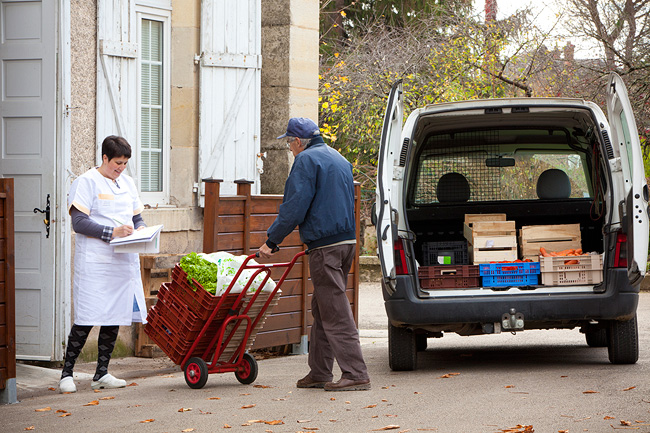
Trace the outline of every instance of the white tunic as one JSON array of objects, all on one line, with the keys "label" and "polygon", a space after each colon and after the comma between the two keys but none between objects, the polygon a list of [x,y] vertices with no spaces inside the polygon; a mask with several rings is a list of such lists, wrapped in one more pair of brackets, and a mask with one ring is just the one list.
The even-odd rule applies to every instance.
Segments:
[{"label": "white tunic", "polygon": [[[128,326],[133,322],[146,322],[146,310],[141,277],[139,257],[138,253],[114,253],[114,247],[100,239],[76,233],[73,285],[75,324],[87,326],[110,325]],[[127,174],[121,174],[117,179],[117,184],[103,175],[94,167],[75,180],[71,187],[68,198],[68,210],[73,206],[90,217],[92,221],[100,225],[118,227],[117,220],[131,225],[133,216],[139,214],[143,209],[134,181]],[[134,296],[137,302],[139,312],[134,312]]]}]

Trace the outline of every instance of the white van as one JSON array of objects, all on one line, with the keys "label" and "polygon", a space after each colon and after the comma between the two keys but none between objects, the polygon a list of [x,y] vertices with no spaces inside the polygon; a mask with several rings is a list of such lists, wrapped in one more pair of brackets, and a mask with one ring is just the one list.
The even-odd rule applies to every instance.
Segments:
[{"label": "white van", "polygon": [[[636,314],[640,282],[645,274],[648,252],[648,191],[637,129],[623,80],[612,72],[608,88],[608,121],[596,103],[566,98],[521,98],[478,100],[430,105],[411,112],[403,126],[403,99],[401,82],[394,84],[388,100],[380,146],[375,208],[372,215],[376,226],[385,306],[389,322],[389,365],[394,370],[416,369],[418,350],[425,350],[428,337],[442,337],[444,332],[472,335],[522,331],[526,329],[581,329],[590,347],[607,346],[610,362],[617,364],[635,363],[638,358],[638,336]],[[556,270],[531,279],[493,286],[485,276],[477,276],[471,257],[479,257],[467,237],[466,217],[479,214],[502,214],[517,229],[518,261],[521,257],[521,227],[579,225],[579,246],[598,265],[590,270],[592,279],[559,281],[550,277],[562,274]],[[431,272],[454,274],[466,264],[474,273],[444,288],[430,283]],[[465,242],[470,251],[435,263],[428,253],[441,245],[455,248]],[[547,259],[535,257],[525,265],[539,270],[535,261]]]}]

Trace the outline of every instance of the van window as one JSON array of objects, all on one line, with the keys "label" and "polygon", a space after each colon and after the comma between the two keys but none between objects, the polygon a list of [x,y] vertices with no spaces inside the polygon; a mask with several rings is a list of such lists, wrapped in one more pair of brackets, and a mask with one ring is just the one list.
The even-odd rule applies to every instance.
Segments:
[{"label": "van window", "polygon": [[[415,180],[415,188],[410,188],[413,193],[411,199],[412,205],[426,205],[440,202],[436,194],[439,179],[447,173],[454,172],[462,174],[468,180],[470,193],[468,202],[494,201],[537,200],[537,181],[541,173],[550,168],[560,169],[568,175],[571,185],[571,193],[569,198],[588,198],[592,196],[586,169],[586,162],[583,153],[558,151],[548,151],[529,149],[511,151],[505,154],[498,146],[482,146],[477,148],[468,147],[449,149],[450,148],[425,150],[420,157]],[[486,159],[500,156],[514,160],[514,165],[501,167],[487,166]]]}]

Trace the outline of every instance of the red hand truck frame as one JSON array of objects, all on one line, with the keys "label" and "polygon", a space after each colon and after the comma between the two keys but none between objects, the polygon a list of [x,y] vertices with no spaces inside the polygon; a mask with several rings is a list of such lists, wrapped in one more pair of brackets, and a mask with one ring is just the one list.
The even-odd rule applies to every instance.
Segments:
[{"label": "red hand truck frame", "polygon": [[[251,254],[246,258],[204,325],[180,364],[187,384],[191,388],[200,389],[207,383],[208,374],[234,372],[238,381],[243,384],[249,384],[257,380],[258,368],[255,358],[246,351],[247,343],[252,332],[260,321],[297,260],[306,254],[304,250],[295,255],[290,262],[270,264],[247,264],[254,258],[259,257],[259,253]],[[207,333],[217,314],[244,269],[257,269],[249,279],[242,291],[234,302],[227,315],[201,356],[191,356],[199,343]],[[287,268],[253,321],[248,313],[270,278],[271,268]],[[228,361],[218,360],[229,345],[239,327],[244,322],[245,330],[242,340]],[[262,282],[242,311],[237,313],[253,280],[261,273],[266,273]],[[230,323],[234,323],[230,330],[226,329]]]}]

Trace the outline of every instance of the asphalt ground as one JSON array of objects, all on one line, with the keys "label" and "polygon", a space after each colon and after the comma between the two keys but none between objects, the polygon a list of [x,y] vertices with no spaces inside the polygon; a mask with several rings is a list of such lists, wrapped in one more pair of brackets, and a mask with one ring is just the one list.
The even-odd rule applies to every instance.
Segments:
[{"label": "asphalt ground", "polygon": [[210,375],[204,388],[195,390],[188,387],[179,368],[166,358],[122,358],[111,361],[110,372],[131,385],[124,389],[93,392],[89,386],[95,363],[79,364],[76,369],[78,393],[62,395],[56,391],[60,371],[20,365],[17,378],[19,403],[0,407],[1,431],[183,432],[231,431],[240,432],[360,432],[383,431],[410,432],[428,431],[443,432],[608,432],[626,429],[650,433],[650,293],[642,292],[639,309],[640,360],[634,365],[610,365],[606,348],[589,348],[578,330],[528,331],[476,337],[461,337],[451,333],[440,339],[428,339],[429,348],[418,355],[418,369],[411,372],[392,372],[388,366],[386,320],[379,285],[364,283],[360,289],[360,331],[362,346],[372,383],[371,391],[331,393],[318,389],[297,389],[294,382],[308,372],[307,355],[289,355],[260,360],[258,379],[251,385],[241,385],[231,373]]}]

